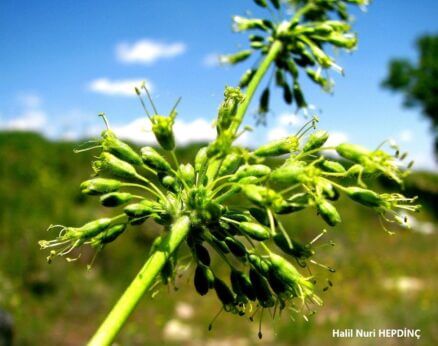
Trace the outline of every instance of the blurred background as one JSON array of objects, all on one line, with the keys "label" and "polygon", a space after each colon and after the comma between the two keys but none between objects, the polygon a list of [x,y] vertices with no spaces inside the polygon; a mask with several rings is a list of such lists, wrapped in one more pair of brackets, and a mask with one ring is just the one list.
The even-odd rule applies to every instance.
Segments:
[{"label": "blurred background", "polygon": [[[190,161],[200,144],[213,138],[215,131],[210,125],[221,99],[224,85],[236,83],[246,67],[227,68],[217,65],[217,55],[230,53],[245,44],[245,36],[231,33],[230,18],[236,14],[259,13],[251,1],[214,0],[162,1],[22,1],[2,0],[0,6],[0,197],[0,346],[12,329],[14,345],[83,345],[143,263],[151,242],[160,230],[152,222],[133,229],[99,253],[91,270],[86,268],[95,253],[86,248],[78,262],[68,263],[60,259],[48,265],[36,242],[49,236],[45,231],[51,223],[80,225],[91,219],[109,214],[91,198],[80,195],[79,184],[90,176],[92,153],[73,154],[72,150],[83,140],[97,135],[104,127],[96,114],[105,111],[116,134],[137,145],[154,142],[146,120],[132,90],[142,80],[147,81],[160,112],[167,113],[177,98],[183,96],[176,127],[182,161]],[[337,269],[330,279],[335,286],[322,294],[325,304],[308,323],[298,316],[292,321],[286,314],[274,322],[266,317],[263,323],[264,340],[257,340],[258,324],[238,317],[221,316],[210,333],[206,328],[220,306],[215,295],[197,296],[193,288],[191,270],[177,282],[178,290],[163,286],[155,298],[145,297],[117,341],[122,345],[336,345],[375,344],[376,340],[332,339],[332,329],[359,328],[421,328],[422,339],[379,339],[379,344],[391,345],[410,344],[433,345],[438,344],[437,268],[437,217],[438,177],[434,149],[437,121],[437,24],[438,4],[433,0],[417,1],[375,1],[365,13],[355,11],[355,29],[359,35],[359,49],[351,54],[342,54],[337,58],[347,76],[335,76],[335,95],[327,95],[304,82],[304,91],[321,119],[321,127],[332,133],[332,145],[347,140],[374,148],[385,138],[397,142],[416,163],[413,174],[406,181],[405,194],[419,196],[424,210],[410,219],[411,229],[395,227],[396,235],[390,236],[382,230],[374,214],[343,199],[338,202],[344,222],[325,236],[321,243],[333,240],[337,245],[321,251],[318,260]],[[294,109],[285,107],[279,98],[274,100],[267,125],[258,127],[241,141],[249,146],[292,133],[307,120]],[[297,232],[303,241],[311,239],[325,227],[312,211],[304,211],[286,219],[288,227]],[[378,180],[375,187],[384,192],[395,188],[388,181]],[[247,124],[254,125],[254,119],[248,115]]]}]

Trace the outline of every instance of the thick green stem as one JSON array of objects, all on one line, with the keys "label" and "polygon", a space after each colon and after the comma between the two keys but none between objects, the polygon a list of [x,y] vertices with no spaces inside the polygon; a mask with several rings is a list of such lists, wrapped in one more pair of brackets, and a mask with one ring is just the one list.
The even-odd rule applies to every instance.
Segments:
[{"label": "thick green stem", "polygon": [[142,268],[118,301],[87,345],[96,346],[110,345],[113,341],[128,318],[144,294],[152,285],[156,277],[160,272],[169,257],[179,246],[186,237],[190,228],[190,220],[188,216],[182,216],[173,224],[170,230],[158,246],[156,250],[148,259]]},{"label": "thick green stem", "polygon": [[272,63],[276,58],[283,46],[280,40],[274,41],[269,50],[267,55],[258,68],[256,73],[249,84],[247,89],[246,96],[244,100],[240,105],[238,109],[235,117],[230,127],[231,130],[234,134],[238,132],[239,127],[242,122],[247,110],[250,103],[261,81],[268,70]]}]

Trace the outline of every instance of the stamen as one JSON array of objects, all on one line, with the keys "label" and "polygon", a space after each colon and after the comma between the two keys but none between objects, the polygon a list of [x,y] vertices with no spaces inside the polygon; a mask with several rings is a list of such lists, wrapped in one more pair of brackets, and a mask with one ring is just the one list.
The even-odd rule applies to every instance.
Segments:
[{"label": "stamen", "polygon": [[152,99],[148,89],[147,88],[145,83],[143,82],[141,87],[144,89],[151,104],[155,114],[158,114],[158,112]]},{"label": "stamen", "polygon": [[170,117],[173,118],[176,116],[176,109],[182,98],[180,97],[179,97],[176,102],[172,109],[171,110],[169,114]]},{"label": "stamen", "polygon": [[110,130],[109,123],[104,112],[102,112],[97,115],[102,118],[104,122],[107,129],[108,130]]},{"label": "stamen", "polygon": [[327,233],[327,230],[326,229],[322,229],[324,230],[312,240],[309,243],[309,245],[311,245],[318,240],[325,234]]},{"label": "stamen", "polygon": [[262,321],[264,309],[262,307],[261,315],[260,313],[259,328],[258,335],[259,339],[262,339],[263,335],[261,329],[262,331]]},{"label": "stamen", "polygon": [[217,313],[209,324],[208,327],[208,331],[211,331],[213,327],[213,324],[223,311],[224,309],[224,307],[222,306],[218,313]]},{"label": "stamen", "polygon": [[315,260],[312,259],[308,261],[312,262],[311,263],[319,266],[323,268],[328,270],[329,272],[334,273],[337,271],[335,269],[320,263],[315,261]]}]

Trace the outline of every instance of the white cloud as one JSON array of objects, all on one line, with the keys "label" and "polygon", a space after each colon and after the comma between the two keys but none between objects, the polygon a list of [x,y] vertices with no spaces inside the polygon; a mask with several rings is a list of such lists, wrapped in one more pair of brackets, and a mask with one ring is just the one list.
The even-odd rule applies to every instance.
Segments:
[{"label": "white cloud", "polygon": [[289,126],[287,125],[294,126],[299,126],[304,124],[305,123],[305,119],[303,117],[296,114],[290,113],[284,113],[280,115],[278,119],[278,124],[284,126]]},{"label": "white cloud", "polygon": [[[134,142],[140,144],[154,144],[155,142],[151,130],[151,125],[149,120],[146,116],[144,117],[135,119],[131,122],[124,125],[114,125],[110,127],[120,138]],[[90,133],[95,131],[95,128],[89,130],[88,132]]]},{"label": "white cloud", "polygon": [[401,131],[398,137],[399,137],[400,141],[405,142],[411,142],[413,138],[413,134],[411,130],[408,129]]},{"label": "white cloud", "polygon": [[333,147],[346,142],[349,140],[349,136],[345,132],[333,131],[334,132],[329,132],[329,138],[324,146]]},{"label": "white cloud", "polygon": [[129,96],[133,97],[136,96],[134,89],[134,87],[138,87],[144,82],[149,90],[150,92],[153,87],[150,81],[142,79],[133,79],[115,80],[111,80],[107,78],[100,78],[94,80],[90,82],[88,86],[89,90],[94,92],[108,95],[119,96]]},{"label": "white cloud", "polygon": [[304,124],[306,120],[303,117],[293,113],[281,113],[276,119],[276,125],[270,129],[267,133],[267,140],[270,141],[280,139],[291,135],[296,131],[292,131],[291,128],[300,126]]},{"label": "white cloud", "polygon": [[270,141],[271,141],[283,138],[288,136],[289,134],[289,133],[286,128],[282,127],[275,127],[271,129],[270,129],[267,134],[267,140]]},{"label": "white cloud", "polygon": [[43,111],[39,110],[35,110],[29,109],[24,112],[16,117],[3,121],[0,120],[0,129],[3,130],[33,131],[42,131],[47,124],[47,115]]},{"label": "white cloud", "polygon": [[198,118],[190,122],[186,122],[181,120],[176,120],[174,127],[175,135],[177,142],[183,145],[192,142],[200,142],[209,141],[213,140],[216,136],[216,132],[215,128],[211,124],[211,123],[202,118]]},{"label": "white cloud", "polygon": [[143,39],[132,43],[123,42],[118,44],[116,48],[116,55],[119,61],[126,63],[133,63],[152,64],[158,60],[166,58],[171,58],[183,54],[186,50],[186,46],[183,42],[170,43],[166,43],[147,39]]},{"label": "white cloud", "polygon": [[[327,141],[324,146],[325,147],[335,147],[340,144],[347,142],[349,139],[349,137],[347,133],[338,131],[334,131],[332,132],[328,131],[329,133],[329,137]],[[339,156],[335,150],[331,149],[327,150],[324,150],[323,153],[337,157],[339,157]]]},{"label": "white cloud", "polygon": [[0,130],[34,131],[40,131],[38,132],[48,131],[48,118],[46,113],[41,108],[42,99],[37,95],[33,93],[19,93],[18,97],[22,110],[19,114],[15,115],[4,120],[0,118]]},{"label": "white cloud", "polygon": [[[179,145],[184,145],[195,142],[205,142],[213,140],[216,136],[216,130],[211,124],[211,123],[202,118],[197,118],[191,121],[186,121],[178,119],[175,121],[174,128],[175,139]],[[156,141],[151,129],[151,123],[147,117],[141,117],[143,118],[138,118],[125,125],[112,125],[111,128],[120,138],[132,141],[139,144],[151,144],[155,145]],[[87,131],[88,134],[98,134],[101,129],[94,127]],[[239,138],[240,141],[245,138]]]},{"label": "white cloud", "polygon": [[205,56],[202,61],[202,65],[206,67],[216,67],[220,65],[220,54],[214,53],[210,53]]}]

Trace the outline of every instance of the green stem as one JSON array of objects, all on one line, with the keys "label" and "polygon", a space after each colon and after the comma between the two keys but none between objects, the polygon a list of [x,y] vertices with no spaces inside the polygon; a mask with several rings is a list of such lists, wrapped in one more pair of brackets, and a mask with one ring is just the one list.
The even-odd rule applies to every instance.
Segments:
[{"label": "green stem", "polygon": [[87,345],[92,346],[102,346],[111,345],[115,338],[130,315],[144,294],[152,285],[156,277],[159,273],[170,256],[179,246],[186,237],[190,228],[190,220],[188,216],[183,216],[175,221],[170,230],[159,245],[156,250],[148,259],[142,268],[120,298],[92,338]]},{"label": "green stem", "polygon": [[267,54],[267,55],[258,68],[258,69],[248,86],[245,99],[240,105],[238,109],[235,117],[230,127],[232,133],[236,134],[239,127],[242,122],[247,110],[252,99],[258,86],[266,73],[274,60],[282,49],[283,45],[282,45],[281,41],[275,40],[271,46]]}]

